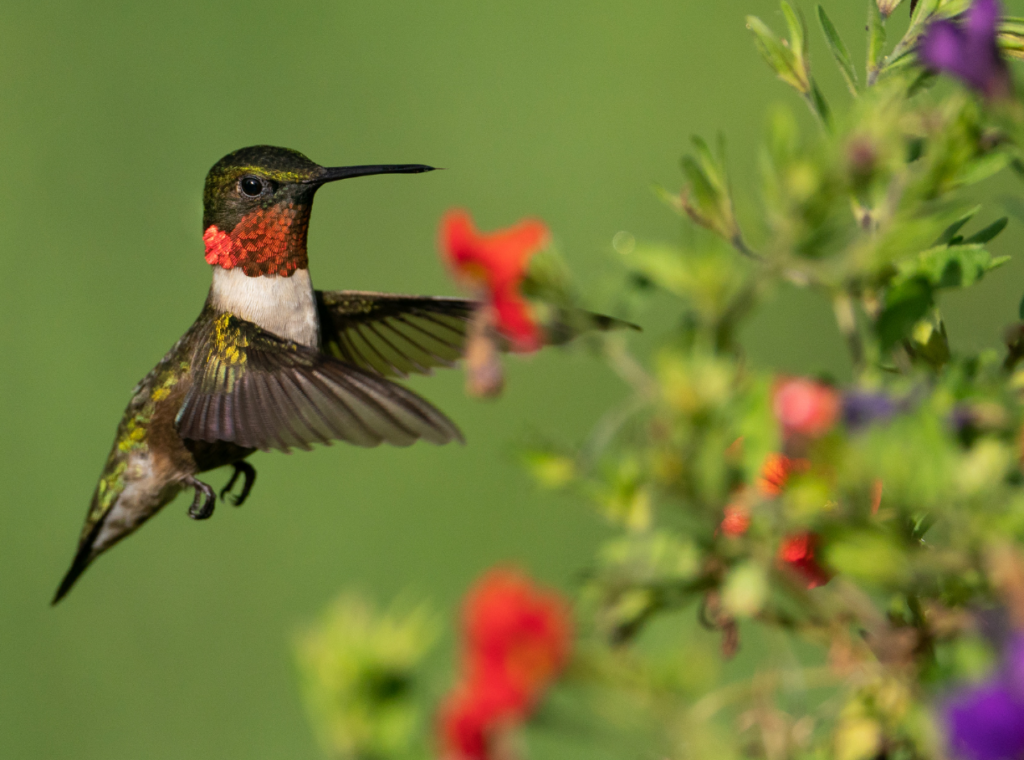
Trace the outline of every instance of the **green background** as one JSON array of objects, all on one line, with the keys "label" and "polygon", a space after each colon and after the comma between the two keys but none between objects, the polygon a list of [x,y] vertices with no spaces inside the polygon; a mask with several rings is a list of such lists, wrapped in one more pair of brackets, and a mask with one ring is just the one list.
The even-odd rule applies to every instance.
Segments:
[{"label": "green background", "polygon": [[[643,239],[679,239],[683,225],[653,197],[652,182],[678,188],[677,161],[691,133],[726,133],[742,217],[751,218],[756,178],[756,144],[768,105],[782,100],[804,109],[758,58],[742,22],[755,12],[776,28],[783,26],[775,2],[680,0],[480,3],[234,2],[127,3],[6,1],[0,7],[0,350],[0,758],[313,758],[319,755],[301,707],[288,649],[292,633],[345,587],[361,588],[383,600],[405,590],[452,610],[467,583],[496,561],[517,561],[548,582],[568,587],[602,535],[601,523],[580,503],[536,491],[515,460],[515,442],[538,434],[575,442],[628,390],[598,360],[581,350],[510,359],[507,394],[496,404],[466,399],[460,372],[444,372],[411,383],[462,425],[466,447],[361,450],[342,445],[289,456],[256,454],[260,482],[241,511],[222,506],[205,524],[186,519],[186,497],[95,564],[64,603],[50,609],[49,600],[72,555],[80,524],[130,390],[197,316],[211,273],[202,258],[200,191],[206,170],[224,153],[253,143],[295,147],[324,165],[424,161],[449,170],[415,177],[377,177],[332,185],[319,193],[310,233],[311,272],[317,287],[455,294],[436,253],[437,220],[451,206],[467,207],[485,230],[531,215],[546,220],[584,288],[598,293],[614,271],[610,239],[624,229]],[[782,290],[760,313],[744,337],[753,360],[795,372],[846,367],[827,309],[808,294]],[[1001,327],[1014,318],[1024,276],[1020,259],[981,286],[944,303],[955,347],[996,346]],[[860,59],[863,3],[829,0],[826,7]],[[811,56],[836,107],[846,100],[813,24]],[[641,352],[661,331],[658,308],[642,318]],[[1021,186],[1008,178],[984,186],[986,197],[998,202]],[[1015,254],[1022,232],[1016,220],[992,251]],[[209,478],[219,489],[227,472]]]}]

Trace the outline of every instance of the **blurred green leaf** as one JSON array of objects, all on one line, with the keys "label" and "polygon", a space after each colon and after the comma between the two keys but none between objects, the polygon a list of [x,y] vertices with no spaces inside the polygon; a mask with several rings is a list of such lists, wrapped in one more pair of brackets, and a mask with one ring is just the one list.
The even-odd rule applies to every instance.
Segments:
[{"label": "blurred green leaf", "polygon": [[932,289],[923,278],[906,279],[896,286],[890,287],[886,294],[884,307],[876,321],[875,329],[884,352],[908,336],[914,324],[927,314],[933,304]]},{"label": "blurred green leaf", "polygon": [[857,76],[847,48],[822,5],[817,6],[818,19],[830,49],[850,92],[855,96],[858,94],[858,85]]},{"label": "blurred green leaf", "polygon": [[964,244],[985,244],[999,235],[1008,224],[1008,217],[1002,217],[966,239]]},{"label": "blurred green leaf", "polygon": [[911,27],[917,26],[923,23],[929,16],[933,14],[940,4],[941,0],[919,0],[915,6],[911,16]]},{"label": "blurred green leaf", "polygon": [[821,119],[826,126],[831,126],[832,119],[831,110],[820,89],[812,79],[811,83],[809,97],[813,109]]},{"label": "blurred green leaf", "polygon": [[886,38],[884,20],[876,3],[872,1],[868,3],[868,42],[866,67],[868,72],[867,77],[868,84],[872,85],[880,69]]},{"label": "blurred green leaf", "polygon": [[960,185],[971,185],[982,181],[1001,171],[1009,165],[1012,159],[1009,153],[1001,151],[995,151],[968,162],[956,178]]},{"label": "blurred green leaf", "polygon": [[789,47],[794,53],[800,65],[806,69],[808,54],[808,42],[805,22],[802,14],[799,10],[795,11],[787,0],[781,0],[780,6],[786,20],[789,33]]},{"label": "blurred green leaf", "polygon": [[944,245],[950,243],[959,230],[976,215],[981,208],[980,205],[972,208],[967,211],[959,218],[947,227],[939,238],[934,243],[935,246]]},{"label": "blurred green leaf", "polygon": [[727,611],[736,617],[743,618],[754,616],[762,609],[767,599],[769,587],[767,576],[763,567],[754,562],[745,562],[732,569],[726,578],[722,593],[722,602]]},{"label": "blurred green leaf", "polygon": [[809,83],[806,71],[794,52],[782,42],[769,27],[756,16],[746,16],[747,28],[753,32],[757,49],[768,64],[784,82],[791,85],[802,94],[807,94],[809,90]]},{"label": "blurred green leaf", "polygon": [[854,530],[830,541],[827,547],[826,557],[828,564],[841,574],[848,576],[856,581],[860,581],[873,585],[886,587],[896,585],[909,579],[911,570],[908,560],[898,543],[884,533],[868,530]]},{"label": "blurred green leaf", "polygon": [[985,274],[1007,262],[1010,257],[994,257],[979,244],[961,244],[963,245],[938,246],[922,252],[915,258],[898,263],[898,273],[893,282],[893,287],[898,287],[907,280],[921,278],[934,288],[948,288],[967,287],[973,284]]},{"label": "blurred green leaf", "polygon": [[378,612],[369,601],[356,594],[345,594],[334,603],[319,622],[302,633],[295,642],[295,654],[309,714],[325,751],[332,757],[355,760],[371,757],[406,757],[413,753],[422,713],[414,692],[421,663],[438,638],[441,626],[437,615],[426,606],[395,607],[385,612]]}]

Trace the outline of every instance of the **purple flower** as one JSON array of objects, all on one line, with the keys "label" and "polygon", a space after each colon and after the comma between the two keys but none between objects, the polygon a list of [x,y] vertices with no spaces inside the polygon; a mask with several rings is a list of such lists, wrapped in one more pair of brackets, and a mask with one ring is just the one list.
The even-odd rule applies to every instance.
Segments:
[{"label": "purple flower", "polygon": [[920,60],[930,68],[955,76],[990,100],[1008,96],[1011,89],[1009,72],[999,52],[996,35],[1002,8],[997,0],[975,0],[966,13],[965,23],[961,24],[945,19],[932,22],[919,42],[918,53]]},{"label": "purple flower", "polygon": [[851,430],[856,430],[864,427],[876,421],[886,421],[893,417],[899,410],[898,405],[885,394],[859,391],[850,391],[844,394],[842,404],[842,413],[845,424]]},{"label": "purple flower", "polygon": [[1024,756],[1024,681],[1024,638],[1019,634],[1012,638],[1005,649],[1002,667],[990,680],[982,684],[960,690],[945,705],[943,715],[953,756],[964,760],[1021,760]]}]

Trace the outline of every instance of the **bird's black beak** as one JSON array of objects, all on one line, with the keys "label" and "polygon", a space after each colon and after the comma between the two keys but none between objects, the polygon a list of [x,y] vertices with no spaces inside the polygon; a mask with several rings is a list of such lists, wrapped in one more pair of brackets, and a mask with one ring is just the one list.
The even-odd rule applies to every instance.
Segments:
[{"label": "bird's black beak", "polygon": [[366,165],[342,167],[324,168],[320,174],[308,182],[319,186],[326,183],[349,178],[373,175],[394,173],[409,174],[434,171],[435,167],[419,164],[398,164],[396,165]]}]

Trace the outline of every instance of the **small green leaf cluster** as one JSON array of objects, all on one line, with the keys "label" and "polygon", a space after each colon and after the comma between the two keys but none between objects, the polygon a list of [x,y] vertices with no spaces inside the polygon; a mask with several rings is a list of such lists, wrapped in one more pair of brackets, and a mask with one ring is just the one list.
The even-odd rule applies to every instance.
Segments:
[{"label": "small green leaf cluster", "polygon": [[308,713],[323,750],[328,757],[353,760],[418,757],[425,756],[424,726],[427,713],[421,681],[424,661],[441,632],[440,618],[426,606],[396,606],[382,612],[361,595],[349,593],[336,600],[318,623],[297,634],[293,648]]}]

